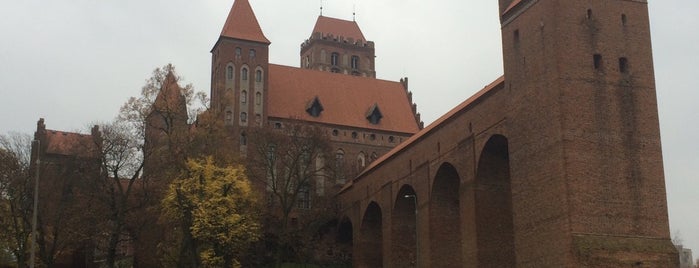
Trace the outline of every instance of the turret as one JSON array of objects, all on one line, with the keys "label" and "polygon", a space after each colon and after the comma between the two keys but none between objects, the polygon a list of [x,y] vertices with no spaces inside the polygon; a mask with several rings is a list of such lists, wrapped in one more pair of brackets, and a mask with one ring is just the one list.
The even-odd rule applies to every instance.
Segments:
[{"label": "turret", "polygon": [[371,41],[367,41],[358,25],[355,21],[349,21],[322,16],[319,16],[311,35],[306,41],[301,44],[301,66],[302,68],[375,78],[376,77],[375,66],[375,54],[374,43]]}]

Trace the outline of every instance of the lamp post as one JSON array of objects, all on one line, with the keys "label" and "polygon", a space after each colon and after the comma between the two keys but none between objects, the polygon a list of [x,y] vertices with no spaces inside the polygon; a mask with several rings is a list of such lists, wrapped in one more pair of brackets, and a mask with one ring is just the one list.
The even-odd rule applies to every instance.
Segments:
[{"label": "lamp post", "polygon": [[419,262],[419,240],[418,221],[419,223],[418,217],[418,213],[417,196],[414,194],[407,194],[409,195],[404,195],[404,199],[405,198],[413,199],[415,211],[415,236],[416,250],[415,254],[416,262],[416,267],[420,267]]},{"label": "lamp post", "polygon": [[34,198],[33,205],[32,226],[31,239],[30,264],[30,268],[34,268],[35,266],[36,237],[37,227],[38,205],[39,179],[40,173],[39,175],[40,169],[40,140],[35,140],[36,144],[36,159],[35,163],[36,167],[36,171],[34,183]]}]

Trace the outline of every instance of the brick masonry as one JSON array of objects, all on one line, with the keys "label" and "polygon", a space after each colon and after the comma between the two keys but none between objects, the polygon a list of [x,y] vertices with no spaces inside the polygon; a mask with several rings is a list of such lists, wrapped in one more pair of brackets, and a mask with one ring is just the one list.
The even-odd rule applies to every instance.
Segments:
[{"label": "brick masonry", "polygon": [[[505,79],[497,81],[381,159],[349,184],[339,196],[342,207],[353,226],[355,267],[403,267],[413,265],[405,258],[415,258],[421,267],[678,267],[677,253],[670,242],[660,140],[647,3],[640,0],[591,0],[583,1],[537,0],[508,1],[500,0]],[[418,218],[406,202],[405,193],[417,195]],[[366,255],[369,247],[384,253]],[[416,236],[419,249],[415,253]]]}]

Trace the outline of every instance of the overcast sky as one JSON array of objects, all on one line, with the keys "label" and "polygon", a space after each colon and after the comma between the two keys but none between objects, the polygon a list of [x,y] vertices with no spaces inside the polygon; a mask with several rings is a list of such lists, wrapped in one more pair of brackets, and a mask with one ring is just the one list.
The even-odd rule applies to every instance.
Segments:
[{"label": "overcast sky", "polygon": [[[6,2],[0,10],[0,133],[11,131],[33,133],[40,116],[46,119],[47,128],[71,131],[84,131],[90,122],[111,120],[128,97],[137,95],[154,68],[173,63],[186,83],[192,83],[196,90],[210,92],[210,50],[217,39],[233,0],[100,0],[24,0]],[[352,20],[352,10],[366,38],[376,42],[376,69],[378,78],[396,81],[407,76],[423,119],[428,124],[502,74],[501,43],[496,0],[325,0],[323,15]],[[674,234],[678,232],[686,244],[699,255],[699,153],[699,144],[695,140],[699,133],[699,89],[697,81],[699,77],[699,20],[695,13],[699,8],[698,0],[649,0],[657,87],[671,229]],[[271,40],[270,63],[299,66],[299,46],[310,34],[319,13],[320,0],[250,0],[266,37]]]}]

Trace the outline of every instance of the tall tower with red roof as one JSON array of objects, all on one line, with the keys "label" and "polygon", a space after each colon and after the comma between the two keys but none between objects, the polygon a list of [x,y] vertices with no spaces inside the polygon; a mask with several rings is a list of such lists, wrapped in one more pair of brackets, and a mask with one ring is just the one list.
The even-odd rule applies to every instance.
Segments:
[{"label": "tall tower with red roof", "polygon": [[248,0],[235,0],[218,39],[211,51],[212,55],[211,108],[224,121],[225,125],[232,127],[234,135],[244,135],[244,129],[249,126],[262,126],[266,117],[266,97],[268,90],[269,41],[265,36],[260,26]]},{"label": "tall tower with red roof", "polygon": [[367,41],[358,25],[355,21],[349,21],[327,17],[320,15],[317,20],[311,36],[305,42],[301,44],[301,68],[310,69],[360,76],[376,78],[375,65],[375,53],[374,42]]}]

